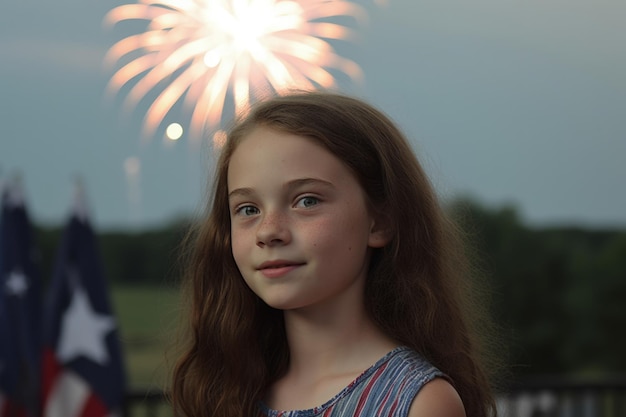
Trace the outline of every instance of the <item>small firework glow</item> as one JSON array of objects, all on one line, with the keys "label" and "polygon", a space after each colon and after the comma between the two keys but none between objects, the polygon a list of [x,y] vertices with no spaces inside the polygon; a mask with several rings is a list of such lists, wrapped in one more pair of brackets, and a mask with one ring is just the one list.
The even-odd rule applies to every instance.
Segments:
[{"label": "small firework glow", "polygon": [[[123,105],[133,108],[150,93],[156,97],[151,103],[144,120],[144,133],[148,138],[154,134],[175,104],[180,101],[191,111],[189,127],[191,138],[199,138],[209,130],[217,131],[227,103],[232,103],[234,115],[243,113],[250,102],[270,93],[281,94],[292,88],[307,89],[336,87],[336,71],[358,82],[362,78],[361,70],[357,64],[338,55],[328,41],[350,39],[354,33],[350,25],[360,22],[366,17],[363,9],[351,1],[339,0],[139,0],[137,4],[121,5],[111,10],[105,17],[105,23],[111,25],[127,20],[144,20],[149,23],[145,32],[124,38],[111,47],[104,62],[118,66],[107,87],[109,93],[118,91],[127,84],[129,89]],[[339,22],[352,22],[348,26]]]}]

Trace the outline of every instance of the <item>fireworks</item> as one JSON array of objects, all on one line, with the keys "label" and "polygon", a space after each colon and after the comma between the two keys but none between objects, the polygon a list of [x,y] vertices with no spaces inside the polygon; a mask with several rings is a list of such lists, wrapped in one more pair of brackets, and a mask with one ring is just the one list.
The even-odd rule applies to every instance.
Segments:
[{"label": "fireworks", "polygon": [[244,112],[250,102],[271,93],[281,94],[292,88],[307,89],[336,87],[336,73],[343,73],[352,80],[360,80],[362,76],[359,65],[338,55],[328,41],[349,39],[353,36],[352,23],[359,23],[366,17],[363,9],[351,1],[341,0],[139,0],[139,3],[119,6],[111,10],[105,17],[105,23],[113,25],[122,21],[135,19],[149,21],[145,32],[127,37],[113,45],[106,56],[105,63],[119,66],[106,89],[115,93],[128,84],[128,92],[123,105],[133,108],[149,94],[156,97],[151,103],[144,120],[144,136],[153,136],[166,116],[179,100],[190,112],[189,137],[198,138],[208,131],[217,131],[227,105],[231,105],[233,114]]}]

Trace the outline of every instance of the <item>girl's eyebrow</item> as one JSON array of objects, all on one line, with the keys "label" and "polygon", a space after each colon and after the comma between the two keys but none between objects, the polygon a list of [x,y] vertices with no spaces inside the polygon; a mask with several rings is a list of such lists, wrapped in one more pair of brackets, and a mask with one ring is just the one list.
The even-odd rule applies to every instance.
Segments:
[{"label": "girl's eyebrow", "polygon": [[[283,186],[288,190],[292,190],[300,187],[314,185],[321,186],[329,188],[336,188],[331,182],[327,181],[317,178],[300,178],[288,182]],[[252,188],[243,187],[232,190],[228,195],[229,199],[230,199],[236,196],[248,197],[256,193]]]},{"label": "girl's eyebrow", "polygon": [[228,194],[229,200],[233,197],[238,196],[247,197],[254,194],[254,192],[252,188],[240,188],[233,190]]},{"label": "girl's eyebrow", "polygon": [[304,186],[316,185],[331,188],[336,188],[331,182],[317,178],[302,178],[300,179],[296,179],[289,182],[285,184],[285,188],[290,189],[290,190]]}]

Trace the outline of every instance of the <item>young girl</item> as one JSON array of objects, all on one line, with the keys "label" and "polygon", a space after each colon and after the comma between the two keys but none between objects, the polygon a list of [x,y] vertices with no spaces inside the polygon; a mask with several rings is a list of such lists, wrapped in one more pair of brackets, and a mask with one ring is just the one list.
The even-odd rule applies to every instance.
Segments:
[{"label": "young girl", "polygon": [[270,417],[357,416],[488,416],[496,412],[486,373],[478,355],[479,347],[464,288],[468,286],[463,250],[407,140],[385,115],[360,100],[327,92],[303,92],[261,102],[231,130],[218,163],[211,206],[205,220],[194,235],[186,279],[190,324],[189,339],[174,370],[170,396],[176,416],[201,417],[266,416]]}]

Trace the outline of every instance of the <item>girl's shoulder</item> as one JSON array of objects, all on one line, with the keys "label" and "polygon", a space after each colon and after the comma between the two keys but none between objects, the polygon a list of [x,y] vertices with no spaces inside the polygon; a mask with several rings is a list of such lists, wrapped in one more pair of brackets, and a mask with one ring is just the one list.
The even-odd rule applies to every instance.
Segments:
[{"label": "girl's shoulder", "polygon": [[452,385],[448,376],[432,365],[418,353],[408,348],[399,348],[398,354],[389,360],[390,372],[388,376],[394,379],[390,385],[400,390],[396,395],[398,407],[397,413],[391,413],[387,415],[410,417],[425,416],[433,415],[461,417],[465,416],[463,404],[458,394]]},{"label": "girl's shoulder", "polygon": [[462,401],[458,393],[449,381],[439,378],[427,384],[415,398],[408,413],[408,417],[434,416],[459,417],[466,417],[464,406]]},{"label": "girl's shoulder", "polygon": [[262,405],[262,414],[271,417],[314,417],[322,415],[327,416],[352,416],[356,417],[377,416],[404,417],[408,416],[411,405],[418,392],[430,381],[439,377],[446,378],[446,376],[415,351],[407,347],[401,346],[392,350],[365,371],[331,400],[319,407],[307,410],[283,411],[271,410]]},{"label": "girl's shoulder", "polygon": [[417,352],[408,347],[402,346],[390,352],[379,364],[366,383],[360,387],[359,401],[363,406],[362,410],[353,416],[369,416],[373,415],[380,416],[406,417],[410,415],[410,411],[416,411],[412,406],[418,394],[430,382],[436,379],[450,380],[447,376]]}]

